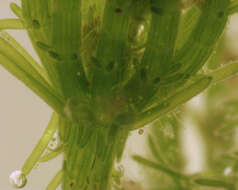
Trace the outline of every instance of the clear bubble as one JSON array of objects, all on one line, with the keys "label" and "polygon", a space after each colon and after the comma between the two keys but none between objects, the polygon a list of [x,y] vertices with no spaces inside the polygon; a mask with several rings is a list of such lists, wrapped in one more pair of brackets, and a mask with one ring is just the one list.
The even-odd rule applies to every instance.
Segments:
[{"label": "clear bubble", "polygon": [[226,169],[225,167],[224,174],[226,176],[227,176],[232,173],[232,167],[227,167]]},{"label": "clear bubble", "polygon": [[139,135],[143,135],[144,134],[144,130],[143,129],[139,129],[138,132]]},{"label": "clear bubble", "polygon": [[26,174],[23,174],[21,170],[16,170],[14,171],[10,174],[9,179],[10,182],[14,188],[22,188],[26,185],[27,181],[27,179],[25,175]]},{"label": "clear bubble", "polygon": [[54,150],[58,149],[61,145],[60,137],[58,133],[58,131],[56,131],[56,132],[53,136],[48,145],[48,147],[50,150]]}]

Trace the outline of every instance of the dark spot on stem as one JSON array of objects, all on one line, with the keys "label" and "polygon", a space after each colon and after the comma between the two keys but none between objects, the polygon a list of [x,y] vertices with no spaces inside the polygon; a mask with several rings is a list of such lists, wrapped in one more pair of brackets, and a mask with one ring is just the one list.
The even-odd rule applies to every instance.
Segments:
[{"label": "dark spot on stem", "polygon": [[115,63],[116,62],[112,61],[107,65],[107,68],[106,66],[107,71],[112,71],[115,65]]},{"label": "dark spot on stem", "polygon": [[76,54],[75,52],[72,56],[73,61],[74,60],[77,60],[78,58],[77,52]]},{"label": "dark spot on stem", "polygon": [[51,57],[54,59],[58,60],[59,62],[61,60],[60,56],[58,56],[60,55],[53,51],[48,51],[48,53],[50,56]]},{"label": "dark spot on stem", "polygon": [[32,19],[32,25],[34,29],[39,29],[40,28],[40,24],[38,20],[34,19],[33,21]]},{"label": "dark spot on stem", "polygon": [[152,6],[151,9],[152,12],[154,13],[162,16],[164,14],[164,10],[161,8]]},{"label": "dark spot on stem", "polygon": [[181,68],[182,64],[178,64],[180,63],[172,65],[169,69],[169,73],[173,73],[176,72]]},{"label": "dark spot on stem", "polygon": [[218,18],[222,18],[224,16],[224,12],[223,11],[219,11],[217,14],[217,15]]},{"label": "dark spot on stem", "polygon": [[153,81],[154,84],[158,84],[160,81],[161,80],[160,77],[156,77]]},{"label": "dark spot on stem", "polygon": [[96,57],[92,56],[91,59],[93,66],[95,66],[99,68],[101,68],[101,65],[99,61]]},{"label": "dark spot on stem", "polygon": [[117,9],[116,7],[115,12],[119,14],[122,13],[122,9],[118,8]]},{"label": "dark spot on stem", "polygon": [[37,47],[43,50],[48,51],[49,51],[50,48],[51,47],[46,44],[42,42],[38,41],[39,42],[36,42]]},{"label": "dark spot on stem", "polygon": [[71,189],[74,185],[74,182],[71,182],[70,185]]},{"label": "dark spot on stem", "polygon": [[190,78],[190,74],[184,74],[184,79],[186,79]]}]

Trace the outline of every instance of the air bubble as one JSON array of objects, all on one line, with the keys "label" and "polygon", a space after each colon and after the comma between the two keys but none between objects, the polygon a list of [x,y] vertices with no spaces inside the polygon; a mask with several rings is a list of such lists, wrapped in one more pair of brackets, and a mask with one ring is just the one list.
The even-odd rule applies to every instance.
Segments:
[{"label": "air bubble", "polygon": [[48,147],[50,150],[54,150],[53,151],[58,149],[61,145],[60,138],[58,132],[58,130],[53,136],[51,140],[48,145]]},{"label": "air bubble", "polygon": [[144,130],[143,129],[139,129],[138,132],[139,135],[143,135],[144,134]]},{"label": "air bubble", "polygon": [[224,174],[226,176],[227,176],[232,173],[232,167],[227,167],[226,169],[225,167]]},{"label": "air bubble", "polygon": [[26,185],[27,181],[27,179],[25,175],[26,174],[23,174],[21,170],[18,170],[14,171],[10,174],[9,179],[10,182],[14,188],[22,188]]}]

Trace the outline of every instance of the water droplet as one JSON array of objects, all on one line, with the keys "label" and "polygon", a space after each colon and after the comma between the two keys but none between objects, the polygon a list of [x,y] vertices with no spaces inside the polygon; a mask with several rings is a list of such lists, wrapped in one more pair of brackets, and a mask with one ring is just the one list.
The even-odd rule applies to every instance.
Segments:
[{"label": "water droplet", "polygon": [[48,145],[48,148],[51,150],[55,150],[61,146],[61,143],[60,138],[58,132],[58,130],[53,136]]},{"label": "water droplet", "polygon": [[143,135],[144,134],[144,130],[143,129],[139,129],[138,132],[139,135]]},{"label": "water droplet", "polygon": [[227,167],[226,169],[225,167],[224,174],[225,176],[229,176],[227,175],[231,174],[232,170],[232,167]]},{"label": "water droplet", "polygon": [[15,171],[14,171],[10,174],[9,179],[10,183],[12,184],[14,188],[22,188],[26,185],[27,181],[27,179],[25,175],[26,174],[23,174],[21,170],[17,170]]}]

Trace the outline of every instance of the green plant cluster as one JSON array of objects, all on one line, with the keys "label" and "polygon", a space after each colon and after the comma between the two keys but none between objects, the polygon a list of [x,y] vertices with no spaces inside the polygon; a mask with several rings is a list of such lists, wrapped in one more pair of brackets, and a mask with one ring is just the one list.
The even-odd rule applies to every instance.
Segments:
[{"label": "green plant cluster", "polygon": [[[54,111],[52,118],[41,139],[23,166],[22,171],[24,175],[28,175],[37,162],[50,160],[62,152],[64,156],[63,167],[46,189],[54,189],[61,183],[63,190],[89,189],[98,190],[109,190],[112,183],[112,171],[114,163],[120,160],[127,139],[130,131],[140,128],[150,123],[184,103],[201,92],[209,86],[234,74],[238,71],[238,63],[234,62],[216,70],[205,72],[203,67],[212,55],[228,21],[229,16],[237,11],[237,1],[226,0],[198,1],[185,10],[181,1],[176,0],[59,0],[21,0],[21,7],[11,2],[11,8],[18,18],[14,19],[4,19],[0,21],[0,64],[20,80],[48,104]],[[27,31],[35,50],[40,58],[40,63],[37,63],[21,45],[5,31],[9,29],[23,29]],[[56,131],[59,135],[61,144],[57,149],[45,154],[47,147]]]}]

